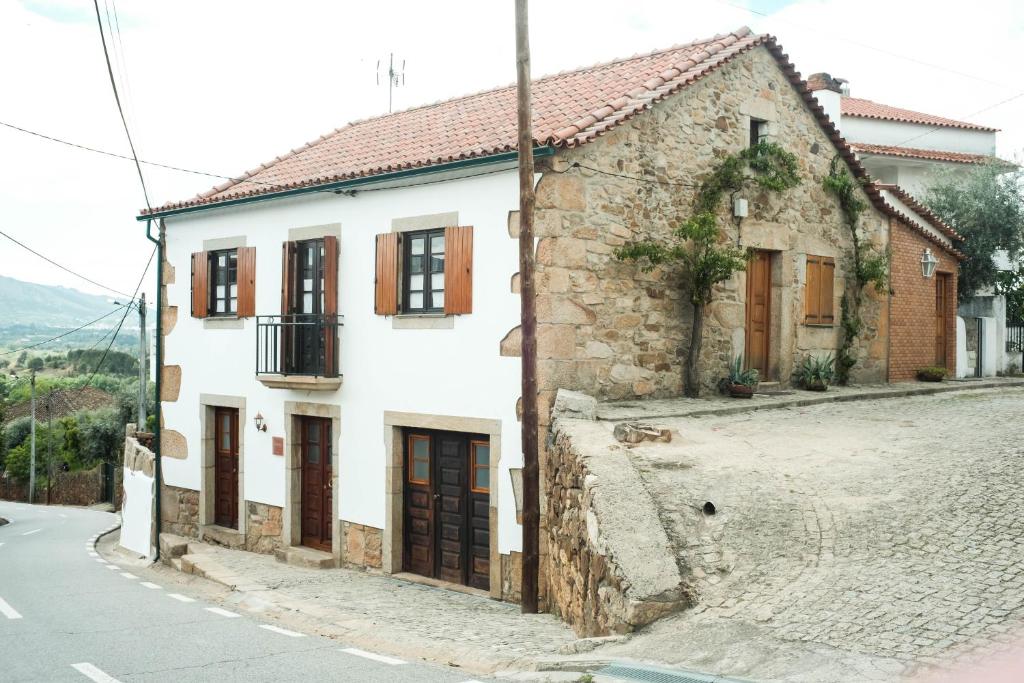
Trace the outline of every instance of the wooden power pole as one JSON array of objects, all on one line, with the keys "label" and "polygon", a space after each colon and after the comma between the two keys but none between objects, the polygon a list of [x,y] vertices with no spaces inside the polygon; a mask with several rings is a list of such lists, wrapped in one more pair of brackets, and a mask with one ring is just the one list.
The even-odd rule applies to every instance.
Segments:
[{"label": "wooden power pole", "polygon": [[523,520],[521,605],[523,613],[536,613],[538,608],[539,542],[539,488],[536,350],[535,263],[533,220],[535,206],[531,90],[527,0],[515,0],[517,88],[518,149],[520,193],[519,255],[520,259],[522,403],[523,495]]}]

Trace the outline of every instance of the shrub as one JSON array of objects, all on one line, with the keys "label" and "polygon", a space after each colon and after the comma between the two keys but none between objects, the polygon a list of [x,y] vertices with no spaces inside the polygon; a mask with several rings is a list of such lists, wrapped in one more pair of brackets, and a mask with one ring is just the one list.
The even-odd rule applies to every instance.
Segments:
[{"label": "shrub", "polygon": [[918,369],[916,374],[919,381],[936,382],[940,382],[945,378],[947,373],[946,369],[942,367],[933,366]]},{"label": "shrub", "polygon": [[823,357],[806,356],[794,373],[796,379],[799,385],[806,389],[823,391],[831,384],[835,377],[834,360],[833,355],[829,354]]},{"label": "shrub", "polygon": [[728,381],[730,385],[739,385],[752,387],[757,385],[759,381],[759,375],[758,370],[753,368],[745,370],[742,369],[743,361],[742,355],[738,355],[730,367]]}]

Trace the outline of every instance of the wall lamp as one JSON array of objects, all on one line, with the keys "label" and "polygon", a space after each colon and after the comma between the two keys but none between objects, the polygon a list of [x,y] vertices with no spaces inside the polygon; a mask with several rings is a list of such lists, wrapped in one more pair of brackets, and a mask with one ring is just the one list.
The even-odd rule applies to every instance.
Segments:
[{"label": "wall lamp", "polygon": [[254,419],[257,431],[266,432],[268,427],[265,423],[264,417],[258,411]]},{"label": "wall lamp", "polygon": [[931,278],[934,274],[938,261],[938,260],[931,252],[930,248],[926,248],[922,256],[921,261],[922,275],[926,278]]}]

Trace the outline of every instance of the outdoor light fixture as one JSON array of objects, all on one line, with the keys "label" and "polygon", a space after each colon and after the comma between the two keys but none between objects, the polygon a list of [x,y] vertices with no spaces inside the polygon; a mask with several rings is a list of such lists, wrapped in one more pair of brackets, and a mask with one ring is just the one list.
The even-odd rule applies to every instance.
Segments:
[{"label": "outdoor light fixture", "polygon": [[267,426],[264,421],[264,418],[259,411],[254,418],[256,428],[258,431],[267,432]]},{"label": "outdoor light fixture", "polygon": [[938,261],[938,260],[931,252],[930,248],[926,248],[922,256],[921,261],[922,273],[925,278],[931,278],[934,274]]},{"label": "outdoor light fixture", "polygon": [[516,510],[516,517],[517,523],[522,524],[523,498],[523,472],[522,468],[510,468],[509,471],[512,483],[514,497]]}]

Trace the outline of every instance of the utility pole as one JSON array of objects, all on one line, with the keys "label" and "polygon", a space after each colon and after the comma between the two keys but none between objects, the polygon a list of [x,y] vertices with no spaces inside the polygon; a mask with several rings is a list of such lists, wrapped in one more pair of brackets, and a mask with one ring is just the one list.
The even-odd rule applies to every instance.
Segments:
[{"label": "utility pole", "polygon": [[47,464],[48,475],[47,492],[47,505],[51,505],[51,497],[53,474],[52,445],[53,441],[52,422],[52,387],[51,390],[47,395],[46,399],[47,405]]},{"label": "utility pole", "polygon": [[528,0],[515,0],[517,92],[518,153],[520,190],[519,267],[521,303],[522,422],[523,472],[523,518],[521,606],[523,613],[536,613],[538,609],[539,542],[539,493],[538,426],[536,362],[536,320],[534,266],[535,254],[533,218],[535,204],[530,66],[530,55],[528,33]]},{"label": "utility pole", "polygon": [[32,369],[30,379],[30,392],[31,400],[30,404],[31,414],[30,430],[31,434],[31,446],[30,469],[28,500],[30,505],[34,502],[36,467],[36,414],[35,385],[36,371]]},{"label": "utility pole", "polygon": [[148,376],[146,326],[146,306],[145,293],[143,292],[138,303],[139,323],[140,327],[139,352],[139,388],[138,392],[137,431],[146,431],[147,405],[146,401]]}]

